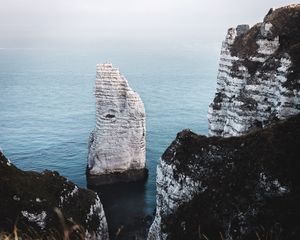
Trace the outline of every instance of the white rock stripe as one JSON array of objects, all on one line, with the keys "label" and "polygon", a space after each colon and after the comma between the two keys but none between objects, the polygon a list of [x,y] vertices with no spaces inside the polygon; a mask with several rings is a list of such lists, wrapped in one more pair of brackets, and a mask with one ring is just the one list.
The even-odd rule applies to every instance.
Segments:
[{"label": "white rock stripe", "polygon": [[94,93],[96,100],[96,126],[90,137],[88,160],[89,173],[93,175],[100,175],[118,172],[122,172],[133,169],[145,169],[145,111],[143,102],[137,93],[132,90],[124,76],[122,76],[119,70],[109,63],[97,65],[96,81]]},{"label": "white rock stripe", "polygon": [[[222,46],[217,85],[217,94],[220,99],[215,98],[214,102],[210,105],[208,112],[209,132],[209,136],[221,136],[226,137],[233,136],[237,136],[245,133],[258,124],[262,127],[270,120],[275,117],[283,119],[296,114],[300,112],[300,91],[287,89],[284,84],[287,80],[289,69],[292,65],[290,57],[287,53],[280,57],[275,59],[280,66],[276,69],[271,67],[263,70],[263,72],[257,70],[253,76],[249,74],[246,66],[240,65],[245,60],[231,55],[231,47],[237,35],[236,29],[230,28]],[[263,23],[260,29],[261,33],[261,37],[256,42],[258,46],[257,52],[247,60],[267,65],[270,57],[274,55],[280,45],[278,35],[271,40],[266,39],[272,32],[272,23]],[[236,70],[232,68],[235,62],[239,66]]]}]

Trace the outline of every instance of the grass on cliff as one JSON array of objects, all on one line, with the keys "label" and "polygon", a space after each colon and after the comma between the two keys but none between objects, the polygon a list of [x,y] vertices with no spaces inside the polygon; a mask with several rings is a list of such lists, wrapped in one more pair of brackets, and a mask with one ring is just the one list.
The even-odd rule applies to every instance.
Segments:
[{"label": "grass on cliff", "polygon": [[33,227],[29,226],[22,227],[22,229],[26,229],[26,234],[25,231],[18,228],[18,223],[15,224],[13,228],[12,232],[10,232],[0,231],[0,240],[35,240],[39,239],[52,240],[84,240],[85,238],[85,229],[81,226],[75,223],[74,222],[71,226],[67,226],[64,218],[62,213],[58,208],[54,208],[54,210],[59,218],[61,229],[49,229],[42,232],[37,232]]},{"label": "grass on cliff", "polygon": [[[272,240],[276,238],[273,238],[274,235],[272,231],[266,231],[262,226],[261,229],[259,231],[255,232],[256,237],[257,238],[253,240]],[[209,238],[204,234],[202,234],[200,230],[200,225],[198,231],[198,236],[199,240],[212,240],[214,239]],[[216,240],[225,240],[225,238],[221,232],[219,232],[219,238]]]}]

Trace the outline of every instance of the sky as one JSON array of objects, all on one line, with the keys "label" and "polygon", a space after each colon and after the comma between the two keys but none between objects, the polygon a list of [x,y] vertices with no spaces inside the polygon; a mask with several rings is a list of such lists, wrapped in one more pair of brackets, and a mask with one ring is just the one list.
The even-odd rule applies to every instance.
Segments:
[{"label": "sky", "polygon": [[0,48],[29,48],[84,47],[101,45],[126,47],[131,48],[140,47],[157,49],[176,48],[193,49],[198,47],[219,45],[225,35],[228,28],[240,24],[247,23],[251,25],[261,21],[270,8],[282,6],[296,2],[287,0],[167,0],[0,0]]}]

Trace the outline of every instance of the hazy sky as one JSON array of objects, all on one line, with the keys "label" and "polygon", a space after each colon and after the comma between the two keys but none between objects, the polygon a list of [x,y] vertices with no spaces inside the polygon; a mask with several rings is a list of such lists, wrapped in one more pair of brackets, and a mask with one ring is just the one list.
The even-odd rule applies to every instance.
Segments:
[{"label": "hazy sky", "polygon": [[0,0],[0,48],[16,48],[82,46],[113,43],[132,47],[136,45],[145,46],[173,46],[191,48],[200,44],[215,44],[223,39],[227,28],[243,23],[253,24],[261,20],[271,7],[277,7],[296,2],[287,0],[166,0]]}]

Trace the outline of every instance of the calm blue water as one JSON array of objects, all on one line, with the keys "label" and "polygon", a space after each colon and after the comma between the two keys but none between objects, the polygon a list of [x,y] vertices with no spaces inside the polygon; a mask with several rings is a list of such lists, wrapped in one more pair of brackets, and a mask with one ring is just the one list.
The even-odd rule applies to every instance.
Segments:
[{"label": "calm blue water", "polygon": [[217,62],[217,54],[209,51],[197,52],[178,52],[162,53],[163,51],[150,52],[110,51],[74,50],[40,49],[0,49],[0,146],[13,163],[22,169],[42,171],[44,169],[56,170],[80,186],[86,187],[85,173],[88,137],[95,124],[95,100],[92,93],[95,79],[96,64],[106,61],[110,61],[119,68],[128,80],[131,87],[139,93],[144,102],[147,116],[147,159],[150,176],[145,188],[145,212],[152,212],[155,206],[155,173],[157,161],[179,131],[185,128],[189,128],[198,133],[207,134],[207,110],[215,89]]}]

